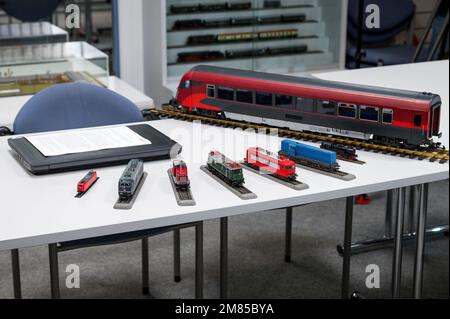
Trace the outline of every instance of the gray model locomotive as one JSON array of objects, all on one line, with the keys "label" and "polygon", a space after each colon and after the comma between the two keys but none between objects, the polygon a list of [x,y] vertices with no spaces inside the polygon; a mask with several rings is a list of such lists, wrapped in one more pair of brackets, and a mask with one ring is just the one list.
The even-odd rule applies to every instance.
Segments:
[{"label": "gray model locomotive", "polygon": [[143,174],[143,161],[138,159],[130,160],[121,177],[118,183],[118,192],[120,200],[127,200],[132,198],[142,178]]}]

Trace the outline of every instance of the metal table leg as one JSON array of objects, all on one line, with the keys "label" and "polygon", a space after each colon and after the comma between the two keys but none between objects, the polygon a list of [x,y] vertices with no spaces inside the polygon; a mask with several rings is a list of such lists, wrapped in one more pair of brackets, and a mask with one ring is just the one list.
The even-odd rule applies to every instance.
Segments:
[{"label": "metal table leg", "polygon": [[392,298],[396,299],[400,297],[401,279],[402,255],[403,224],[404,223],[405,197],[406,189],[401,187],[398,194],[398,199],[396,219],[395,228],[395,242],[393,259],[392,280]]},{"label": "metal table leg", "polygon": [[341,298],[345,299],[349,298],[350,272],[350,266],[351,250],[350,248],[351,244],[352,230],[353,208],[354,202],[354,198],[355,197],[351,196],[346,198],[346,208],[344,236],[343,266],[342,277],[342,283]]},{"label": "metal table leg", "polygon": [[149,293],[149,249],[148,238],[143,238],[142,241],[142,291],[144,295],[148,295]]},{"label": "metal table leg", "polygon": [[228,270],[228,217],[222,217],[220,220],[220,298],[225,299],[227,298],[227,292]]},{"label": "metal table leg", "polygon": [[285,241],[285,259],[286,263],[291,261],[292,231],[292,207],[287,207],[286,210],[286,220]]},{"label": "metal table leg", "polygon": [[180,229],[177,229],[173,231],[173,243],[174,263],[174,281],[176,282],[180,282],[181,280],[181,270],[180,241]]},{"label": "metal table leg", "polygon": [[19,251],[18,249],[13,249],[12,251],[11,249],[12,270],[13,281],[14,297],[16,299],[20,299],[22,298],[21,285],[20,270]]},{"label": "metal table leg", "polygon": [[195,282],[196,280],[195,289],[195,295],[197,299],[203,299],[203,272],[204,274],[203,265],[203,222],[198,222],[195,227],[195,242],[196,250],[195,255],[196,271]]},{"label": "metal table leg", "polygon": [[54,299],[59,299],[60,297],[59,282],[59,278],[57,245],[56,243],[54,244],[49,244],[49,253],[50,273],[51,293],[51,297]]},{"label": "metal table leg", "polygon": [[409,194],[408,213],[409,213],[408,218],[408,228],[407,232],[410,234],[416,233],[415,232],[416,208],[417,206],[416,203],[416,194],[417,186],[413,185],[409,187]]},{"label": "metal table leg", "polygon": [[425,244],[426,216],[427,217],[428,191],[429,184],[424,184],[420,186],[419,205],[419,211],[417,225],[417,230],[416,251],[414,271],[413,293],[413,297],[417,299],[421,298],[422,293],[423,273],[423,260]]},{"label": "metal table leg", "polygon": [[392,236],[392,214],[394,190],[388,190],[387,193],[386,205],[385,214],[385,232],[384,237],[387,238],[391,238]]}]

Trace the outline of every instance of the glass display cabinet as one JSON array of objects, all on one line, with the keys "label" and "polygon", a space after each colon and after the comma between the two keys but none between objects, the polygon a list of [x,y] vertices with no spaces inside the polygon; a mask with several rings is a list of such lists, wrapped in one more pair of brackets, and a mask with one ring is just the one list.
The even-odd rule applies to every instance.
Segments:
[{"label": "glass display cabinet", "polygon": [[203,0],[166,0],[166,10],[167,46],[166,50],[167,68],[167,79],[177,81],[182,74],[196,64],[207,64],[280,73],[297,73],[315,69],[338,68],[341,60],[342,17],[345,12],[341,1],[321,0],[223,0],[219,1]]},{"label": "glass display cabinet", "polygon": [[64,42],[68,41],[68,32],[48,22],[26,22],[22,23],[0,24],[0,46],[25,45],[31,44],[50,43]]},{"label": "glass display cabinet", "polygon": [[65,83],[83,80],[97,85],[108,86],[109,67],[108,56],[94,47],[84,42],[63,42],[61,43],[56,43],[33,45],[0,47],[0,97],[8,96],[33,94],[51,85],[59,83]]}]

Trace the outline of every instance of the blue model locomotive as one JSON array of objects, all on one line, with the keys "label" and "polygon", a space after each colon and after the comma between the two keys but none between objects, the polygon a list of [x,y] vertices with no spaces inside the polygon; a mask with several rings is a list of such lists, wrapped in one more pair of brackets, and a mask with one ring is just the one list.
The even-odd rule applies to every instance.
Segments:
[{"label": "blue model locomotive", "polygon": [[118,188],[119,198],[122,200],[127,200],[132,198],[142,178],[143,174],[143,161],[138,159],[130,160],[121,177],[118,183]]},{"label": "blue model locomotive", "polygon": [[333,172],[338,170],[339,166],[336,161],[336,152],[326,150],[306,144],[291,140],[285,139],[281,143],[281,147],[280,154],[288,157],[295,162],[301,165],[303,165]]}]

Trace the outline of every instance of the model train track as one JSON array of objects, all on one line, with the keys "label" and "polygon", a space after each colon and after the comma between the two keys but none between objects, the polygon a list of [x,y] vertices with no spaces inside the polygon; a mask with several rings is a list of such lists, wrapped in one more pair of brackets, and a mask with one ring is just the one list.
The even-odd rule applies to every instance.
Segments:
[{"label": "model train track", "polygon": [[443,164],[449,161],[449,151],[444,149],[431,147],[421,150],[413,150],[399,147],[383,145],[368,141],[313,132],[304,132],[258,124],[226,119],[217,118],[182,112],[178,109],[164,104],[161,109],[149,109],[150,113],[161,117],[170,118],[187,121],[200,121],[203,123],[222,127],[248,129],[263,130],[268,134],[271,128],[277,129],[280,136],[299,140],[314,142],[328,141],[335,142],[355,147],[356,148],[362,150],[402,157],[408,157],[412,159],[423,160],[427,159],[431,162],[438,162]]}]

